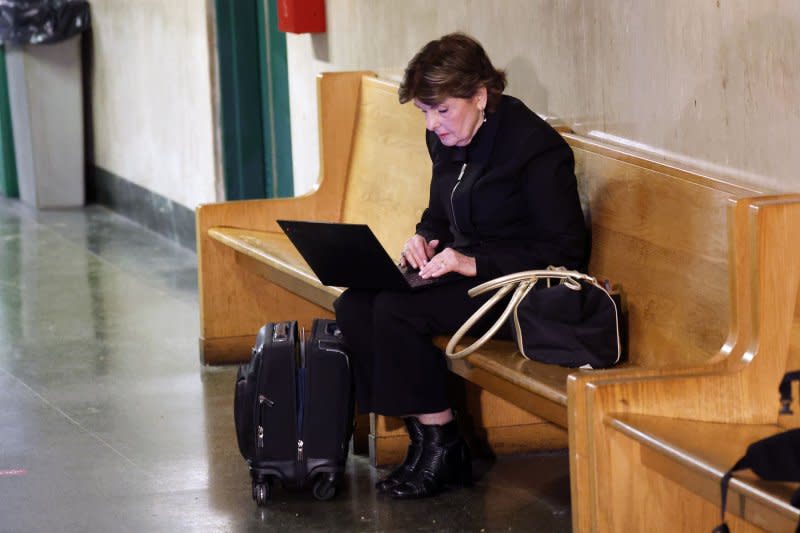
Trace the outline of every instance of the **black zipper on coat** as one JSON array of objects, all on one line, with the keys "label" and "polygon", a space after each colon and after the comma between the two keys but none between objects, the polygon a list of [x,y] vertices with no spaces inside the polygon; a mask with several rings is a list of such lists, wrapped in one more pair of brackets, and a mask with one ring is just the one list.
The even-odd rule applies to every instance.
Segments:
[{"label": "black zipper on coat", "polygon": [[453,202],[454,193],[460,184],[465,172],[468,163],[463,163],[459,174],[456,182],[451,192],[450,199],[451,209],[453,217],[453,222],[458,232],[461,233],[460,227],[458,225],[456,217],[455,210]]}]

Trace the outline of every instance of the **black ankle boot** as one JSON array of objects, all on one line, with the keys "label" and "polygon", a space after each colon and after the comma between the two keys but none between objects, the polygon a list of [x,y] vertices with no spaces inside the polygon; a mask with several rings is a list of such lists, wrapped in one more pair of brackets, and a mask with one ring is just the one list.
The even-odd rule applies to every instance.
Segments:
[{"label": "black ankle boot", "polygon": [[388,492],[397,486],[403,484],[411,475],[419,461],[422,451],[422,446],[423,434],[422,425],[416,417],[405,417],[404,420],[410,440],[406,456],[403,462],[385,478],[374,485],[381,492]]},{"label": "black ankle boot", "polygon": [[391,492],[392,496],[399,499],[424,498],[437,494],[450,485],[470,485],[472,480],[472,467],[469,449],[463,439],[459,436],[456,422],[452,421],[444,425],[422,425],[423,436],[422,445],[422,453],[416,468],[405,482],[395,487]]}]

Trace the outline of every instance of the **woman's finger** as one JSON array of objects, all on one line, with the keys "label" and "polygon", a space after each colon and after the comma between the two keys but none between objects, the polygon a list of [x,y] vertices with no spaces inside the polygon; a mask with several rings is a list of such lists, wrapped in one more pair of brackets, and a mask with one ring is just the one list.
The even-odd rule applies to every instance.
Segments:
[{"label": "woman's finger", "polygon": [[406,242],[402,255],[410,266],[415,269],[419,269],[422,264],[422,257],[424,257],[424,253],[420,254],[420,249],[419,236],[415,235]]},{"label": "woman's finger", "polygon": [[422,268],[427,262],[428,258],[426,253],[424,249],[424,245],[418,241],[415,241],[413,248],[414,259],[416,262],[416,268]]},{"label": "woman's finger", "polygon": [[470,277],[477,275],[476,263],[474,257],[467,256],[449,248],[432,257],[429,262],[424,268],[420,270],[420,274],[423,278],[432,277],[439,277],[451,272],[455,272]]},{"label": "woman's finger", "polygon": [[447,260],[447,256],[443,252],[432,257],[424,267],[420,271],[420,276],[424,278],[434,277],[438,277],[450,271],[451,269]]},{"label": "woman's finger", "polygon": [[437,238],[426,243],[425,247],[426,255],[428,259],[432,258],[436,253],[436,249],[440,242]]}]

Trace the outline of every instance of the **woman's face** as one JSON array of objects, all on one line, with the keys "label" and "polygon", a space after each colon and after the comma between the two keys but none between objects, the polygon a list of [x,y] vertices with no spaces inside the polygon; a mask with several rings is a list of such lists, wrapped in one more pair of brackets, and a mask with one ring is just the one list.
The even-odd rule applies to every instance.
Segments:
[{"label": "woman's face", "polygon": [[415,99],[413,104],[425,114],[426,122],[426,128],[436,134],[444,146],[465,146],[469,144],[483,121],[483,112],[486,102],[486,88],[480,88],[472,98],[449,97],[440,103],[430,106]]}]

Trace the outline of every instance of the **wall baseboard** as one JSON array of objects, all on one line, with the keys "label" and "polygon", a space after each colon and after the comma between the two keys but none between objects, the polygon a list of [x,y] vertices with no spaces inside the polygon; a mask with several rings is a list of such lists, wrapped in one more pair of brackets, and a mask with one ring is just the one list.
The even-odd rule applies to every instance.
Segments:
[{"label": "wall baseboard", "polygon": [[194,211],[182,205],[116,175],[100,167],[87,165],[87,201],[103,205],[116,212],[157,233],[177,242],[183,247],[196,251],[195,220]]}]

